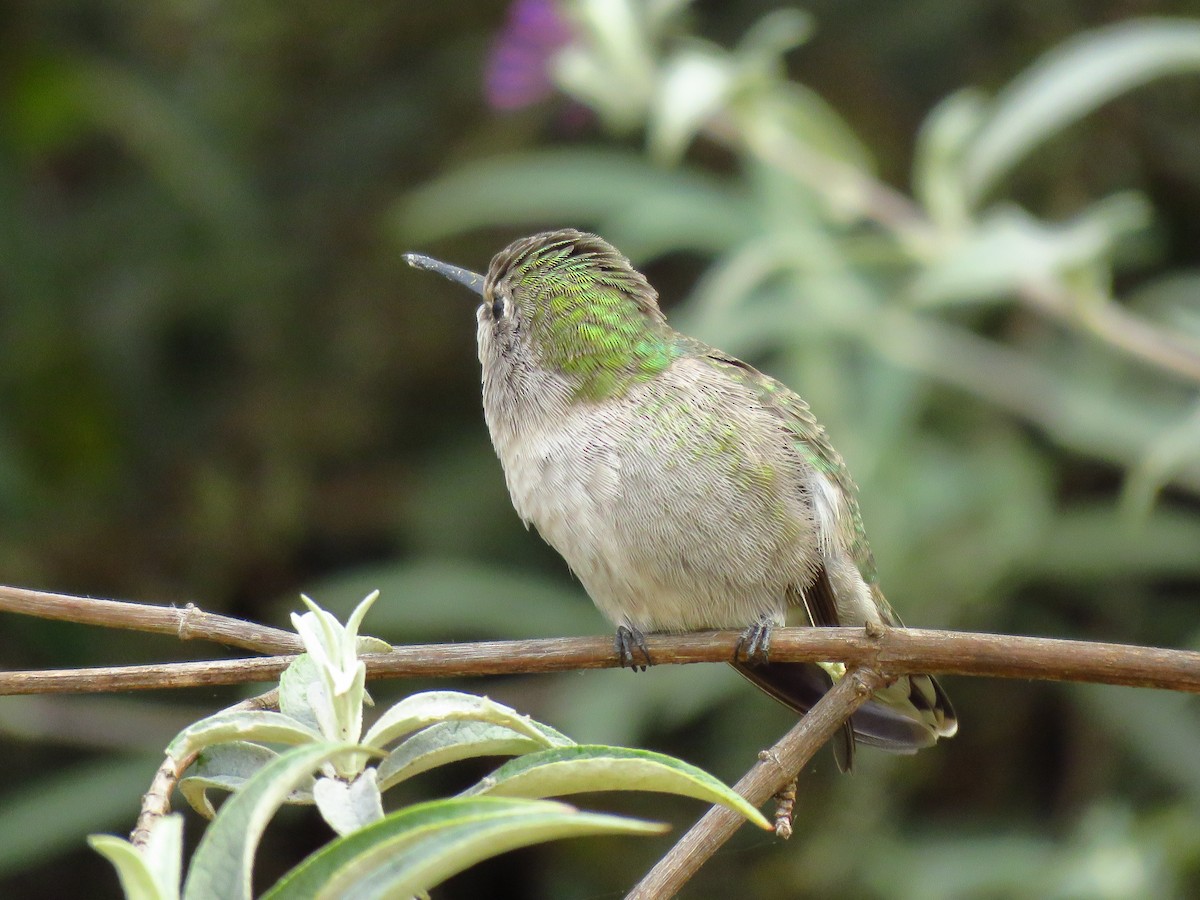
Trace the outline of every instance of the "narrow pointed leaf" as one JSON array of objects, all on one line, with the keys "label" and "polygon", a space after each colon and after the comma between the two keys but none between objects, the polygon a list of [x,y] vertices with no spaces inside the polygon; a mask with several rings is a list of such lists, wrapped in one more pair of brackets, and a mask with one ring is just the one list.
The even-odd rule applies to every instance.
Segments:
[{"label": "narrow pointed leaf", "polygon": [[180,893],[182,873],[183,835],[183,816],[176,814],[171,814],[158,819],[152,825],[142,854],[164,900],[178,900]]},{"label": "narrow pointed leaf", "polygon": [[297,657],[280,676],[279,693],[279,712],[297,721],[319,734],[319,724],[315,713],[309,700],[309,685],[320,680],[317,664],[309,654],[305,653]]},{"label": "narrow pointed leaf", "polygon": [[467,796],[489,795],[537,798],[595,791],[624,790],[654,791],[692,797],[728,807],[764,829],[772,828],[765,817],[743,797],[714,777],[696,767],[667,755],[643,750],[597,745],[579,745],[531,753],[510,761],[466,792]]},{"label": "narrow pointed leaf", "polygon": [[465,759],[486,756],[511,756],[534,752],[557,745],[519,733],[507,727],[486,722],[464,721],[442,722],[431,726],[410,737],[393,750],[377,769],[381,791],[385,790],[401,781],[442,765]]},{"label": "narrow pointed leaf", "polygon": [[93,835],[88,838],[89,845],[112,863],[117,872],[126,900],[178,900],[180,887],[183,821],[181,815],[169,815],[157,820],[152,827],[146,844],[141,850],[124,839],[109,835]]},{"label": "narrow pointed leaf", "polygon": [[217,817],[209,827],[192,858],[184,893],[185,900],[237,900],[248,900],[251,895],[251,873],[254,854],[263,831],[275,812],[289,794],[323,764],[342,754],[353,751],[362,752],[363,748],[356,745],[316,742],[288,750],[262,769],[239,791],[226,801]]},{"label": "narrow pointed leaf", "polygon": [[277,712],[240,710],[232,712],[221,712],[193,724],[176,736],[166,750],[176,760],[214,744],[238,740],[297,745],[322,741],[322,736],[316,730],[293,718]]},{"label": "narrow pointed leaf", "polygon": [[975,199],[979,199],[1031,149],[1118,95],[1164,75],[1200,71],[1200,22],[1166,18],[1124,22],[1082,34],[1050,51],[995,98],[992,115],[977,134],[965,162],[966,185]]},{"label": "narrow pointed leaf", "polygon": [[116,870],[126,900],[169,900],[160,891],[148,864],[141,853],[126,840],[110,835],[93,835],[88,837],[89,845],[108,860]]},{"label": "narrow pointed leaf", "polygon": [[[757,226],[752,207],[744,193],[719,180],[682,169],[665,171],[632,152],[571,149],[493,158],[458,169],[413,191],[396,207],[393,222],[405,245],[424,244],[475,228],[562,220],[593,224],[628,255],[644,259],[656,253],[682,249],[717,252],[754,232]],[[641,223],[637,229],[622,231],[620,223]]]},{"label": "narrow pointed leaf", "polygon": [[479,696],[453,691],[431,691],[410,696],[387,710],[368,731],[362,742],[371,746],[381,747],[400,737],[441,721],[454,720],[476,720],[504,726],[549,746],[571,744],[570,739],[503,704]]},{"label": "narrow pointed leaf", "polygon": [[382,897],[409,897],[427,890],[481,860],[518,847],[557,838],[598,834],[650,834],[663,832],[666,826],[613,816],[579,812],[568,805],[554,802],[492,798],[458,798],[411,806],[329,845],[299,865],[267,894],[263,900],[296,900],[314,898],[353,900]]},{"label": "narrow pointed leaf", "polygon": [[697,48],[678,52],[665,64],[650,114],[647,132],[648,149],[651,156],[661,163],[675,165],[706,120],[718,112],[725,102],[734,83],[735,68],[726,56]]},{"label": "narrow pointed leaf", "polygon": [[[206,748],[187,771],[187,776],[181,779],[178,786],[180,792],[196,812],[210,820],[217,812],[206,794],[208,790],[213,789],[229,792],[238,791],[256,772],[280,756],[276,751],[248,742],[229,742]],[[312,803],[312,779],[310,778],[287,796],[288,803]]]}]

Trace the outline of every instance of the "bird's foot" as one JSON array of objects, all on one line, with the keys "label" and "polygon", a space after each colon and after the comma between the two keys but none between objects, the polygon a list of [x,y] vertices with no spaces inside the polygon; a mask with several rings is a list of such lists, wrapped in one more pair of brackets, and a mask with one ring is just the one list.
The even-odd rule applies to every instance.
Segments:
[{"label": "bird's foot", "polygon": [[755,665],[766,665],[769,661],[770,641],[771,633],[774,623],[764,620],[760,620],[742,633],[735,648],[734,662],[742,661]]},{"label": "bird's foot", "polygon": [[[621,666],[631,668],[635,671],[643,671],[653,663],[645,642],[645,635],[638,629],[621,624],[617,629],[614,641],[615,650],[620,661]],[[641,660],[636,659],[640,654]]]}]

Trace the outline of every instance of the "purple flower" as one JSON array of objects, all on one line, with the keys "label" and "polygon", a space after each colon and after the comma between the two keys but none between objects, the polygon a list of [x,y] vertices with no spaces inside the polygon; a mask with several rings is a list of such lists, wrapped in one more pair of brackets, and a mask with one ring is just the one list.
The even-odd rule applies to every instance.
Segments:
[{"label": "purple flower", "polygon": [[514,110],[540,102],[553,94],[554,88],[549,72],[549,61],[556,52],[571,40],[572,34],[569,25],[552,0],[516,0],[509,7],[507,21],[492,47],[485,69],[485,92],[488,104],[497,110]]}]

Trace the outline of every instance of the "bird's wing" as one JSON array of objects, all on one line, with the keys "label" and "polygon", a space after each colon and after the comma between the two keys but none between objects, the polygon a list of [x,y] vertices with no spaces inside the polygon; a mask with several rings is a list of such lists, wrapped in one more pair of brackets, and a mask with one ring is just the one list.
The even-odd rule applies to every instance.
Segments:
[{"label": "bird's wing", "polygon": [[[874,589],[877,579],[875,562],[867,541],[857,498],[857,489],[841,457],[830,443],[824,429],[801,397],[781,383],[738,359],[705,346],[704,357],[717,368],[735,369],[738,380],[748,386],[765,409],[777,416],[792,439],[792,444],[806,465],[832,485],[839,499],[835,538],[841,550],[854,562],[866,583]],[[834,612],[833,621],[825,622],[816,619],[825,618],[824,609],[826,602],[833,605],[832,590],[826,577],[824,590],[819,586],[819,576],[806,594],[814,594],[807,601],[814,624],[838,624]]]}]

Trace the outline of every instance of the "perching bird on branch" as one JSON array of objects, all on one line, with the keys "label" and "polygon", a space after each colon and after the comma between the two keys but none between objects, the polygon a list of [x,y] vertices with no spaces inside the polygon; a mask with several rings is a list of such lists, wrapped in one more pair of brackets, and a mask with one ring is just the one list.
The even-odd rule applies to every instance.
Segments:
[{"label": "perching bird on branch", "polygon": [[[815,626],[901,625],[881,591],[860,515],[855,484],[822,428],[800,396],[747,364],[672,329],[657,305],[657,293],[618,251],[596,235],[562,229],[518,240],[493,257],[486,277],[415,253],[404,256],[412,266],[440,273],[480,294],[477,332],[485,417],[516,511],[564,557],[601,612],[617,626],[616,643],[623,665],[650,665],[644,634],[711,629],[745,629],[733,665],[760,688],[803,715],[842,673],[841,664],[769,663],[770,630],[798,612]],[[834,749],[843,771],[852,764],[855,739],[891,752],[912,753],[956,732],[957,720],[946,694],[931,676],[900,676],[855,713]]]}]

